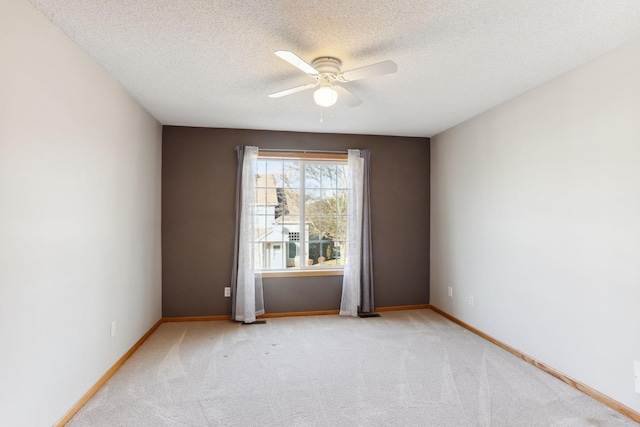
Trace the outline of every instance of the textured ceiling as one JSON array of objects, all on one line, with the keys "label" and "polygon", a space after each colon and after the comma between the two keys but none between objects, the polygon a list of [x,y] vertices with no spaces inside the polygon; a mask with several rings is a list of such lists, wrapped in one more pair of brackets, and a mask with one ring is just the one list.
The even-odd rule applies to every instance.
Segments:
[{"label": "textured ceiling", "polygon": [[[385,1],[339,0],[308,1],[118,0],[31,0],[34,5],[127,89],[161,123],[171,125],[412,136],[431,136],[499,104],[623,44],[640,36],[640,0],[407,0]],[[320,108],[313,103],[311,90],[276,99],[266,97],[270,93],[311,82],[310,78],[272,53],[278,49],[293,51],[308,62],[319,56],[334,55],[343,61],[343,71],[390,59],[398,64],[398,73],[349,83],[347,87],[364,102],[360,107],[349,108],[340,103],[323,111],[324,121],[320,122]]]}]

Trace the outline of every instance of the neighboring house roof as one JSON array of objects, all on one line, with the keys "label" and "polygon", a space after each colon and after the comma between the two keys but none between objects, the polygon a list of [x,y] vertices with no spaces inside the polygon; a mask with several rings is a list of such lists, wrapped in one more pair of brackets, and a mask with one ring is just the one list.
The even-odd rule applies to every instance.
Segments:
[{"label": "neighboring house roof", "polygon": [[276,177],[272,174],[256,174],[256,201],[257,205],[270,206],[280,206],[280,210],[275,210],[278,217],[284,214],[298,215],[300,211],[299,206],[299,198],[298,191],[293,189],[277,187]]},{"label": "neighboring house roof", "polygon": [[257,174],[256,177],[256,203],[259,205],[275,206],[279,204],[278,201],[275,176],[272,174]]}]

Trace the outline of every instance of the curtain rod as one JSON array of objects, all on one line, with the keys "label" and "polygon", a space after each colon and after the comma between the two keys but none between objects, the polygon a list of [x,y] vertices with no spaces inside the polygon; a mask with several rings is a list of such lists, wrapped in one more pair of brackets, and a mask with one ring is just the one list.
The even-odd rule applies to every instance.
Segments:
[{"label": "curtain rod", "polygon": [[282,152],[305,153],[310,153],[331,154],[346,154],[349,152],[346,150],[312,150],[290,149],[265,149],[259,148],[259,151],[268,152]]}]

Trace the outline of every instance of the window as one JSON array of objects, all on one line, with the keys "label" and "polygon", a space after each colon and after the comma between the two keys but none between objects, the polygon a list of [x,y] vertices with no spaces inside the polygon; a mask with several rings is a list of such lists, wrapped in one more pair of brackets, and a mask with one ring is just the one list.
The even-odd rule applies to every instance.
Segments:
[{"label": "window", "polygon": [[261,153],[256,166],[256,235],[254,241],[256,268],[264,270],[314,270],[343,268],[346,247],[347,179],[347,166],[346,155],[335,155],[330,158],[295,158],[286,156],[279,152],[276,158],[274,153]]}]

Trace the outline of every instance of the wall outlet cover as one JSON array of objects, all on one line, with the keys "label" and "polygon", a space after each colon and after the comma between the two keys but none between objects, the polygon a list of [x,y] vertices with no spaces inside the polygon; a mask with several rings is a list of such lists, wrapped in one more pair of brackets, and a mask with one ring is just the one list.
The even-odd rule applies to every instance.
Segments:
[{"label": "wall outlet cover", "polygon": [[225,287],[224,290],[224,296],[226,297],[230,297],[231,295],[231,288],[229,287]]},{"label": "wall outlet cover", "polygon": [[448,288],[448,295],[449,297],[453,297],[453,289],[450,285]]}]

